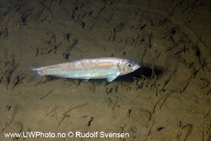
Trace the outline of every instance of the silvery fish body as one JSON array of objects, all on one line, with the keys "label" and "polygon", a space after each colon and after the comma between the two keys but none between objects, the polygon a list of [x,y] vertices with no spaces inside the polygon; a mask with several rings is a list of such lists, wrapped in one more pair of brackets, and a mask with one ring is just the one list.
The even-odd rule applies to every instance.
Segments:
[{"label": "silvery fish body", "polygon": [[112,81],[116,78],[121,75],[124,75],[132,72],[138,69],[140,66],[138,62],[131,60],[122,58],[110,57],[106,57],[108,58],[103,58],[83,59],[77,60],[65,63],[64,63],[48,66],[33,68],[31,68],[32,70],[37,72],[39,76],[49,75],[61,77],[65,78],[84,79],[88,80],[91,79],[99,79],[106,78],[108,82]]}]

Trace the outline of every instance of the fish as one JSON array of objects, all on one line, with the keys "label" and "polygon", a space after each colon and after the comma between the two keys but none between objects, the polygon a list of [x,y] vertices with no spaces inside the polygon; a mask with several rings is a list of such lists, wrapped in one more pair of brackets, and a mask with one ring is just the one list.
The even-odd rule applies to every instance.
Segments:
[{"label": "fish", "polygon": [[31,67],[31,70],[36,72],[38,74],[34,77],[36,78],[41,76],[45,76],[47,75],[60,77],[65,78],[80,79],[84,79],[88,81],[90,79],[105,79],[108,81],[106,82],[111,82],[119,76],[125,75],[134,71],[140,68],[140,64],[138,62],[131,60],[123,58],[111,57],[105,57],[103,58],[99,58],[83,59],[79,59],[64,63],[40,67]]}]

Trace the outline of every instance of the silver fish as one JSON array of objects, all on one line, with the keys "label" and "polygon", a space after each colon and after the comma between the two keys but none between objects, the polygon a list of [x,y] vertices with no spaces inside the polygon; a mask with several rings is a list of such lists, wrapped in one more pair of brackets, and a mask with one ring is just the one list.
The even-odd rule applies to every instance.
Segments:
[{"label": "silver fish", "polygon": [[138,69],[140,66],[138,62],[131,60],[122,58],[110,57],[106,57],[108,58],[103,58],[83,59],[77,60],[65,63],[58,64],[54,65],[41,67],[31,68],[32,71],[36,71],[37,73],[37,77],[40,76],[49,75],[61,77],[65,78],[84,79],[88,80],[91,79],[99,79],[106,78],[109,83],[119,76],[127,74],[132,72]]}]

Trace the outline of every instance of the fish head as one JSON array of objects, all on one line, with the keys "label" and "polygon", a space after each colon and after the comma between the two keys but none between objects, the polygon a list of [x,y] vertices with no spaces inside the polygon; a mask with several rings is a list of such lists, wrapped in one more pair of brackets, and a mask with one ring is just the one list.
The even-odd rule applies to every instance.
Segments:
[{"label": "fish head", "polygon": [[140,69],[140,64],[138,62],[131,60],[127,59],[123,59],[119,64],[118,67],[120,71],[120,75],[122,75],[130,73],[138,69],[139,67]]}]

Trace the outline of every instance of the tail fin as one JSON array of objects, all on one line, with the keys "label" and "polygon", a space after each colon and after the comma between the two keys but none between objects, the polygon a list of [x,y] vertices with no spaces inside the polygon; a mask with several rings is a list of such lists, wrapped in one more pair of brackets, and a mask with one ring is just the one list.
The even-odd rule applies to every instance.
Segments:
[{"label": "tail fin", "polygon": [[41,75],[38,73],[39,69],[40,68],[32,67],[28,67],[27,66],[28,70],[36,72],[37,74],[35,75],[26,82],[29,83],[42,76],[43,75]]}]

